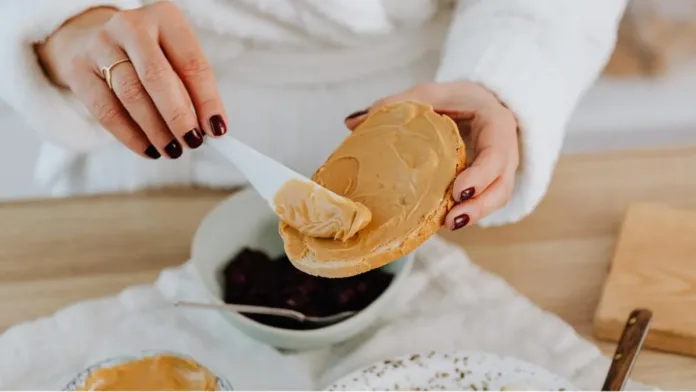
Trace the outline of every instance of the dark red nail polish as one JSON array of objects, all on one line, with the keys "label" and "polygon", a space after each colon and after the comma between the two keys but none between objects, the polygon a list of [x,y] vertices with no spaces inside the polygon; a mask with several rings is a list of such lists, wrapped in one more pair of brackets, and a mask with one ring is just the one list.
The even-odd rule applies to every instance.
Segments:
[{"label": "dark red nail polish", "polygon": [[162,156],[161,155],[158,151],[153,145],[149,145],[145,151],[144,150],[145,155],[146,155],[152,159],[158,159]]},{"label": "dark red nail polish", "polygon": [[215,115],[211,117],[209,121],[212,132],[214,136],[221,136],[227,133],[227,128],[223,118],[221,115]]},{"label": "dark red nail polish", "polygon": [[203,134],[197,129],[192,129],[183,136],[184,140],[190,149],[195,149],[201,146],[203,142]]},{"label": "dark red nail polish", "polygon": [[474,187],[470,187],[461,192],[459,200],[459,202],[462,202],[467,200],[471,198],[475,193],[475,189]]},{"label": "dark red nail polish", "polygon": [[165,148],[165,151],[170,158],[174,159],[178,158],[182,155],[183,151],[181,144],[176,140],[174,140],[168,144]]},{"label": "dark red nail polish", "polygon": [[347,121],[364,115],[368,113],[369,111],[369,109],[364,109],[352,113],[345,118],[345,121]]},{"label": "dark red nail polish", "polygon": [[470,220],[470,217],[466,214],[462,214],[454,219],[454,223],[453,228],[452,230],[456,230],[460,229],[468,224]]}]

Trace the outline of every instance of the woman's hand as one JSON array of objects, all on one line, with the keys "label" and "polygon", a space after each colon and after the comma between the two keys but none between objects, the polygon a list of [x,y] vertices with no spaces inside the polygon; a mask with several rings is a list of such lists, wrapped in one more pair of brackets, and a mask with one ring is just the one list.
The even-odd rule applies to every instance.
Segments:
[{"label": "woman's hand", "polygon": [[513,191],[516,172],[519,162],[517,123],[513,113],[502,104],[494,94],[479,84],[468,82],[456,82],[452,83],[436,83],[420,85],[398,94],[381,99],[371,106],[369,110],[359,111],[348,116],[345,121],[347,126],[352,130],[360,124],[369,113],[385,105],[408,100],[431,104],[437,112],[451,116],[458,124],[462,133],[470,133],[474,155],[474,159],[470,166],[455,178],[452,196],[457,203],[449,212],[446,218],[445,225],[453,230],[460,229],[470,223],[474,223],[502,207],[507,203]]},{"label": "woman's hand", "polygon": [[[121,11],[109,8],[93,8],[67,22],[36,48],[39,58],[48,75],[55,83],[71,90],[84,104],[101,125],[131,150],[145,157],[156,159],[163,154],[174,160],[183,154],[182,144],[194,149],[202,145],[204,133],[211,136],[220,136],[227,132],[223,105],[220,99],[211,67],[198,43],[192,28],[177,7],[170,2],[158,2],[135,10]],[[112,91],[106,83],[102,68],[111,66]]]}]

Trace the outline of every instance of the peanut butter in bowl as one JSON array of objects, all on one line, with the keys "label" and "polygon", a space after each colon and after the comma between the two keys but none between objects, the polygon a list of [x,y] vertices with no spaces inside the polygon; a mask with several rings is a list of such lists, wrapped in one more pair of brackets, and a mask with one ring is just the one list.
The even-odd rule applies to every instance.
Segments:
[{"label": "peanut butter in bowl", "polygon": [[135,357],[129,357],[110,359],[99,363],[82,372],[64,390],[83,391],[209,391],[232,390],[228,382],[217,376],[203,366],[192,359],[180,355],[167,353],[153,353]]}]

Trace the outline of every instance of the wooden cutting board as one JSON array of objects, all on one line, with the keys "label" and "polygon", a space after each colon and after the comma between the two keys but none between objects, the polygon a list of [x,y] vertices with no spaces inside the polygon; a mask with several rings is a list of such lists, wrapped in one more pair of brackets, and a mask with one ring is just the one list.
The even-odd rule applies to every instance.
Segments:
[{"label": "wooden cutting board", "polygon": [[654,315],[651,329],[645,342],[645,347],[671,352],[696,356],[696,211],[680,210],[657,204],[637,204],[630,207],[625,218],[616,247],[610,270],[594,320],[596,338],[615,342],[619,338],[627,316],[634,308],[646,308],[652,310]]}]

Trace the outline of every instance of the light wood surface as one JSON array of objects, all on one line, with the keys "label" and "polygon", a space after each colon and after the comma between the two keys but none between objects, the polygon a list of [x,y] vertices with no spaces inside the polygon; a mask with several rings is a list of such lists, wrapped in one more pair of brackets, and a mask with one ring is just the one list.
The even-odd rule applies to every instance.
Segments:
[{"label": "light wood surface", "polygon": [[[557,314],[576,328],[581,335],[591,339],[593,319],[621,223],[627,206],[634,202],[663,202],[679,207],[696,208],[696,147],[677,150],[630,152],[564,157],[559,164],[549,194],[533,215],[517,224],[487,229],[468,228],[456,233],[442,233],[446,238],[464,246],[471,258],[488,270],[499,275],[541,307]],[[152,281],[161,268],[186,261],[192,235],[203,215],[224,197],[226,193],[201,190],[169,191],[126,196],[110,196],[47,201],[35,201],[0,204],[0,331],[18,322],[45,315],[78,300],[112,294],[127,286]],[[633,373],[634,379],[665,389],[696,389],[696,359],[646,350],[641,353]],[[606,354],[614,352],[615,344],[599,343]]]},{"label": "light wood surface", "polygon": [[644,345],[649,347],[682,354],[696,355],[696,210],[677,209],[659,204],[634,204],[630,208],[623,223],[614,255],[595,318],[595,332],[598,337],[615,340],[621,335],[626,315],[636,308],[641,307],[652,309],[654,314],[651,331]]}]

